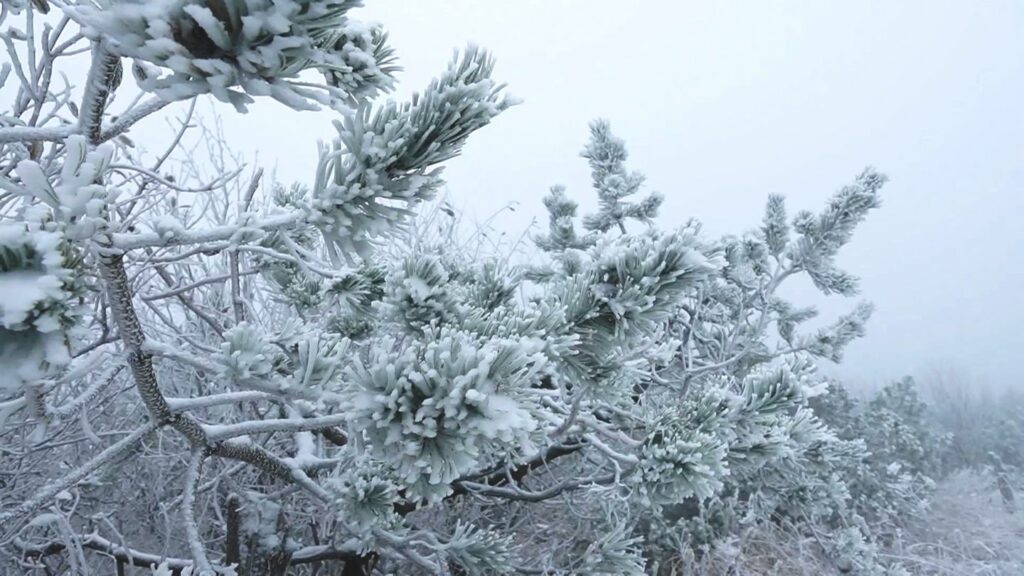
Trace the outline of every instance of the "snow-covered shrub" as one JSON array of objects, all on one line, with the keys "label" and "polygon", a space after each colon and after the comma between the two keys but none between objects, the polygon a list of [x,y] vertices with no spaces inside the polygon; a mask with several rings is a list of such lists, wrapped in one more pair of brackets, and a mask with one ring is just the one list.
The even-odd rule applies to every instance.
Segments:
[{"label": "snow-covered shrub", "polygon": [[1024,469],[1024,450],[1018,441],[1024,431],[1024,394],[1012,388],[997,390],[969,380],[963,374],[949,373],[934,373],[920,380],[920,395],[927,398],[929,418],[937,428],[948,436],[942,455],[943,471],[947,473],[966,468],[980,471],[987,467],[999,465],[1017,473]]},{"label": "snow-covered shrub", "polygon": [[[878,206],[884,177],[870,169],[833,195],[822,212],[788,218],[782,197],[770,197],[760,229],[712,239],[695,223],[663,231],[654,226],[662,196],[643,192],[644,178],[626,167],[626,147],[604,120],[593,123],[583,155],[590,165],[598,209],[576,221],[577,203],[559,186],[545,199],[550,227],[519,260],[425,237],[405,238],[417,209],[442,187],[442,164],[458,156],[468,138],[514,104],[492,77],[493,58],[474,47],[455,57],[439,78],[405,103],[370,101],[391,85],[392,55],[382,31],[352,20],[353,0],[166,0],[146,2],[60,4],[86,34],[67,45],[91,49],[91,70],[81,95],[49,88],[48,74],[26,76],[9,116],[26,125],[0,127],[0,276],[3,378],[0,388],[0,448],[19,454],[20,472],[0,490],[0,546],[29,563],[60,555],[97,568],[109,558],[201,574],[262,570],[306,574],[327,563],[333,572],[419,574],[639,574],[726,552],[746,530],[793,525],[804,536],[825,528],[838,537],[825,553],[867,574],[881,563],[873,524],[905,512],[932,453],[917,432],[917,405],[901,387],[867,409],[878,430],[816,414],[809,401],[829,398],[815,361],[840,359],[847,343],[862,335],[871,309],[866,303],[814,331],[801,328],[816,312],[779,295],[790,277],[805,276],[824,294],[853,295],[858,284],[834,259],[868,212]],[[134,123],[177,100],[192,100],[204,93],[238,106],[267,95],[299,110],[327,102],[339,113],[334,141],[320,147],[317,168],[302,182],[287,187],[231,165],[228,153],[172,155],[189,137],[216,149],[216,135],[200,134],[190,106],[167,153],[151,158],[124,135]],[[119,110],[120,68],[126,57],[145,96]],[[61,535],[21,531],[43,507],[67,521]],[[313,87],[302,72],[323,72],[325,84]],[[79,426],[46,426],[75,415]]]},{"label": "snow-covered shrub", "polygon": [[931,476],[937,476],[943,473],[942,466],[943,453],[948,445],[948,438],[935,424],[928,407],[920,397],[916,383],[910,376],[884,386],[875,395],[864,409],[866,428],[863,436],[875,459],[881,464],[897,465],[907,472]]},{"label": "snow-covered shrub", "polygon": [[919,400],[912,379],[905,379],[882,388],[868,403],[857,400],[838,382],[830,382],[828,393],[812,399],[813,409],[833,430],[839,439],[855,449],[850,454],[836,462],[836,467],[842,472],[850,494],[850,506],[853,511],[866,518],[883,534],[923,512],[927,503],[926,498],[942,470],[940,466],[946,439],[935,427],[926,414],[927,407]]},{"label": "snow-covered shrub", "polygon": [[451,493],[451,482],[496,458],[528,446],[530,434],[538,425],[533,413],[537,408],[531,391],[546,360],[531,341],[491,339],[482,342],[469,333],[443,331],[427,335],[427,343],[409,347],[396,354],[395,344],[386,341],[364,362],[358,360],[348,374],[352,383],[351,416],[353,426],[365,434],[369,449],[380,459],[391,464],[411,499],[437,501]]}]

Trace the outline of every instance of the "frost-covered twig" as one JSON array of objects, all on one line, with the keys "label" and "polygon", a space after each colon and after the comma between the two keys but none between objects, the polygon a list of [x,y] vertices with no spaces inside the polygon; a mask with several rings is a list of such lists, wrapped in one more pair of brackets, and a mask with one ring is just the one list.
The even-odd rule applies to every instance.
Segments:
[{"label": "frost-covered twig", "polygon": [[64,418],[75,415],[84,407],[94,399],[96,395],[108,386],[113,383],[117,376],[125,366],[117,365],[106,370],[105,373],[97,377],[93,383],[77,397],[49,411],[50,414],[59,418]]},{"label": "frost-covered twig", "polygon": [[[84,548],[94,550],[110,556],[129,565],[144,568],[153,568],[162,563],[172,570],[182,570],[192,566],[193,562],[187,559],[170,557],[157,554],[143,552],[117,544],[95,533],[91,533],[80,537],[80,545]],[[22,539],[15,539],[14,543],[25,558],[40,558],[61,553],[66,546],[61,542],[52,542],[42,545],[25,543]]]},{"label": "frost-covered twig", "polygon": [[209,192],[223,186],[225,182],[232,180],[238,175],[237,171],[232,173],[224,174],[219,176],[213,180],[196,187],[184,187],[170,181],[147,168],[128,164],[110,164],[109,169],[116,170],[134,172],[143,177],[159,184],[169,189],[184,193],[198,193]]},{"label": "frost-covered twig", "polygon": [[138,122],[150,116],[159,111],[172,102],[158,97],[153,97],[138,105],[133,107],[126,112],[120,115],[116,122],[106,128],[99,136],[99,142],[105,142],[122,134],[126,133]]},{"label": "frost-covered twig", "polygon": [[19,142],[35,142],[39,141],[62,142],[70,135],[77,133],[77,126],[67,126],[38,127],[32,126],[16,126],[0,128],[0,144],[7,144]]},{"label": "frost-covered twig", "polygon": [[117,458],[124,453],[131,449],[147,435],[159,427],[154,423],[150,422],[135,430],[117,442],[107,447],[77,468],[54,480],[38,490],[29,498],[14,508],[0,513],[0,524],[9,522],[34,510],[48,501],[62,491],[67,489]]},{"label": "frost-covered twig", "polygon": [[[231,297],[232,307],[235,323],[236,325],[244,321],[245,315],[244,305],[241,295],[241,286],[240,277],[242,274],[239,269],[239,256],[237,251],[231,251],[229,254],[229,261]],[[263,174],[262,168],[259,168],[254,174],[239,207],[239,215],[248,212],[250,208],[255,194],[261,182]]]},{"label": "frost-covered twig", "polygon": [[202,448],[193,448],[185,476],[183,492],[182,510],[187,541],[198,572],[196,576],[213,576],[214,572],[205,551],[205,547],[202,540],[195,515],[195,503],[196,492],[201,479],[201,471],[206,455]]},{"label": "frost-covered twig", "polygon": [[232,240],[236,235],[243,234],[249,230],[271,231],[294,226],[301,222],[305,216],[299,211],[273,215],[242,224],[221,226],[195,230],[176,230],[172,235],[163,235],[159,232],[117,233],[111,235],[112,241],[112,247],[121,250],[131,250],[149,247],[159,247],[180,246],[209,243]]},{"label": "frost-covered twig", "polygon": [[153,301],[176,296],[194,290],[199,287],[211,284],[231,280],[243,276],[258,274],[259,270],[248,270],[244,271],[236,271],[230,274],[226,274],[208,277],[182,286],[169,291],[150,294],[146,294],[141,297],[143,301]]},{"label": "frost-covered twig", "polygon": [[265,392],[257,391],[237,391],[190,398],[176,398],[170,397],[166,399],[168,406],[172,412],[181,412],[231,404],[240,404],[246,402],[265,400],[276,401],[279,397]]},{"label": "frost-covered twig", "polygon": [[227,425],[205,425],[204,427],[210,440],[216,441],[259,433],[314,431],[333,427],[346,422],[348,417],[344,414],[307,418],[291,418],[259,420]]},{"label": "frost-covered twig", "polygon": [[602,441],[594,434],[584,434],[583,437],[588,443],[596,448],[600,452],[612,460],[630,466],[634,466],[640,463],[638,456],[630,454],[624,454],[615,450]]}]

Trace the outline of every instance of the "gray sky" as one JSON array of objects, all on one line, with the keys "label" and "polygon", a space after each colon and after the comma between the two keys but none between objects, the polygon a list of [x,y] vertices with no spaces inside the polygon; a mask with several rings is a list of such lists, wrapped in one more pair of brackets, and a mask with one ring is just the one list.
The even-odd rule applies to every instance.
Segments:
[{"label": "gray sky", "polygon": [[[850,348],[839,374],[867,385],[936,367],[957,367],[981,381],[1016,386],[1016,360],[1023,343],[1024,307],[1020,302],[1024,240],[1020,224],[1024,173],[1024,3],[1017,1],[702,2],[571,0],[486,1],[472,0],[372,0],[362,16],[386,24],[404,67],[399,96],[420,88],[444,67],[454,48],[473,42],[492,50],[498,59],[496,76],[525,101],[471,140],[464,156],[452,162],[447,172],[451,202],[482,220],[509,201],[519,208],[496,219],[497,228],[518,236],[534,218],[545,221],[541,200],[551,184],[564,183],[586,209],[593,204],[586,164],[579,156],[590,119],[603,115],[629,144],[631,167],[647,174],[649,187],[667,196],[660,223],[667,227],[697,216],[711,233],[739,232],[757,225],[768,193],[785,193],[791,211],[820,208],[828,196],[868,164],[890,174],[882,208],[862,227],[840,261],[863,279],[863,296],[878,306],[867,337]],[[316,140],[331,136],[328,114],[294,114],[273,103],[260,104],[246,117],[225,109],[226,133],[277,166],[281,179],[311,179]],[[830,318],[854,302],[815,299]]]}]

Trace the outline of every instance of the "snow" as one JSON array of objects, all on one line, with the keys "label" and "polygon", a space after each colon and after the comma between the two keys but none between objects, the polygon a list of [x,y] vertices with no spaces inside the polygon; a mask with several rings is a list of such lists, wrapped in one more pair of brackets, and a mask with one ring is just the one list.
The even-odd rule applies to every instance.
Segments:
[{"label": "snow", "polygon": [[507,396],[497,395],[490,396],[484,409],[484,417],[478,421],[477,429],[484,437],[499,439],[506,442],[512,442],[519,435],[536,429],[537,423],[535,419],[515,401]]},{"label": "snow", "polygon": [[[346,108],[342,102],[389,89],[393,81],[375,58],[374,29],[347,16],[346,12],[356,4],[334,0],[305,1],[279,0],[272,2],[236,2],[229,4],[232,17],[223,19],[202,3],[160,0],[147,2],[116,2],[103,8],[86,5],[73,6],[66,11],[83,25],[85,33],[91,38],[106,37],[109,48],[119,56],[137,59],[163,68],[167,74],[149,74],[139,79],[141,87],[167,100],[176,100],[207,92],[243,111],[252,98],[238,90],[256,86],[259,96],[267,93],[266,86],[249,80],[268,80],[272,97],[295,109],[316,109],[318,103],[328,103],[339,109]],[[316,92],[291,83],[306,68],[327,73],[329,83]],[[211,55],[190,37],[175,32],[195,28],[216,46],[219,53]],[[336,31],[334,45],[325,45],[324,34],[328,30]],[[332,101],[328,93],[339,97]],[[346,71],[343,77],[335,72]]]},{"label": "snow", "polygon": [[229,49],[231,45],[231,41],[223,24],[215,17],[210,9],[204,6],[193,4],[184,6],[182,10],[191,16],[200,26],[210,39],[220,48],[225,50]]},{"label": "snow", "polygon": [[9,328],[17,326],[26,321],[33,310],[41,303],[52,297],[61,294],[62,282],[54,276],[38,271],[20,270],[0,273],[0,321],[4,326]]},{"label": "snow", "polygon": [[0,390],[9,391],[20,388],[23,384],[46,376],[52,368],[69,362],[64,335],[61,331],[66,293],[64,284],[70,272],[62,268],[63,257],[58,250],[59,235],[45,232],[28,232],[24,227],[12,224],[2,224],[0,228],[0,264],[5,268],[0,271],[0,341],[3,345],[2,353],[4,370],[0,370]]},{"label": "snow", "polygon": [[48,334],[41,334],[37,332],[16,332],[0,329],[0,366],[4,367],[0,372],[0,397],[20,391],[26,383],[37,381],[51,374],[50,364],[66,363],[69,359],[63,340],[60,335]]}]

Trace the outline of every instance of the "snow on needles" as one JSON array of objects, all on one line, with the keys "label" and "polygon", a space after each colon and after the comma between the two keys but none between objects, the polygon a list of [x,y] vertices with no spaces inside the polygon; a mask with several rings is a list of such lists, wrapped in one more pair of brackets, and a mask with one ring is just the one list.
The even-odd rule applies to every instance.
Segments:
[{"label": "snow on needles", "polygon": [[[270,96],[295,109],[317,109],[319,104],[347,107],[392,87],[391,75],[395,70],[393,51],[386,45],[386,35],[375,27],[350,19],[346,13],[362,3],[354,0],[226,0],[217,4],[187,0],[158,0],[143,2],[116,0],[106,7],[80,6],[69,10],[91,38],[102,38],[115,55],[135,59],[134,74],[141,87],[167,100],[180,100],[207,93],[242,110],[258,96]],[[311,69],[323,73],[327,85],[320,90],[292,82],[302,71]]]}]

